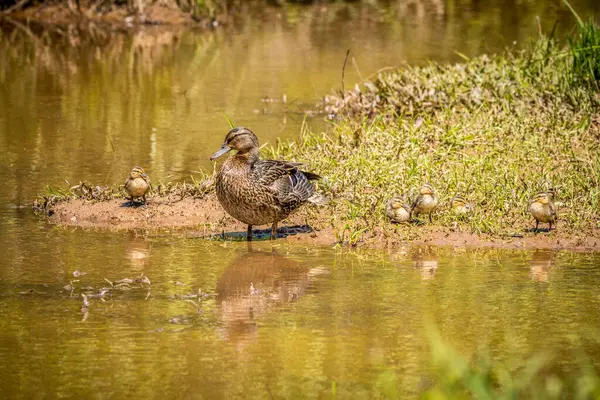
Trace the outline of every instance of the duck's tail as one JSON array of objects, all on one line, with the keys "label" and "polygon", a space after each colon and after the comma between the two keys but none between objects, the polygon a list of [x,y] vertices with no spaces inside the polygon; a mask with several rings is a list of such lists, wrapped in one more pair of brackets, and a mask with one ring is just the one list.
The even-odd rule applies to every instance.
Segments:
[{"label": "duck's tail", "polygon": [[310,172],[305,171],[301,171],[308,179],[309,180],[318,180],[322,178],[320,175]]},{"label": "duck's tail", "polygon": [[319,193],[316,192],[307,199],[307,201],[317,205],[325,205],[329,203],[329,199],[323,195]]}]

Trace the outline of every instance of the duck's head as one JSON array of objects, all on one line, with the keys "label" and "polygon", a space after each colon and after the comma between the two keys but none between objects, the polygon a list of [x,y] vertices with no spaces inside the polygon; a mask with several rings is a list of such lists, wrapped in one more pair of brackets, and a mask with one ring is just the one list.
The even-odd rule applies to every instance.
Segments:
[{"label": "duck's head", "polygon": [[539,203],[542,204],[547,204],[553,201],[556,193],[556,190],[553,188],[551,188],[544,192],[540,192],[535,195],[534,201]]},{"label": "duck's head", "polygon": [[395,210],[398,209],[402,208],[404,206],[404,202],[402,198],[398,196],[394,196],[388,203],[391,208]]},{"label": "duck's head", "polygon": [[471,212],[473,209],[471,205],[465,199],[465,198],[460,195],[457,195],[451,199],[451,208],[459,212]]},{"label": "duck's head", "polygon": [[130,176],[131,179],[142,178],[146,179],[148,177],[147,176],[143,168],[139,166],[135,166],[132,170],[131,169]]},{"label": "duck's head", "polygon": [[425,195],[433,195],[434,193],[434,189],[432,185],[428,184],[424,184],[420,189],[420,194]]},{"label": "duck's head", "polygon": [[237,150],[238,154],[244,154],[258,149],[258,140],[255,134],[251,130],[244,127],[236,127],[228,132],[223,143],[218,151],[213,154],[209,159],[214,160],[232,150]]},{"label": "duck's head", "polygon": [[456,196],[452,198],[451,203],[452,207],[456,207],[467,206],[467,203],[463,196],[457,195]]}]

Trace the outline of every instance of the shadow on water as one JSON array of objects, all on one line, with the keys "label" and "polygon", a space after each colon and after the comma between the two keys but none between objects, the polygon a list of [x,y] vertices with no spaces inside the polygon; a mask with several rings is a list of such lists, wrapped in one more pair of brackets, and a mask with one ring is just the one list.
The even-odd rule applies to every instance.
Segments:
[{"label": "shadow on water", "polygon": [[[283,226],[278,228],[276,232],[276,239],[280,239],[299,234],[306,234],[314,232],[314,229],[308,225],[295,225],[293,226]],[[247,232],[223,232],[223,233],[210,236],[208,239],[212,240],[233,241],[247,241]],[[252,241],[271,241],[271,228],[266,229],[252,229]]]}]

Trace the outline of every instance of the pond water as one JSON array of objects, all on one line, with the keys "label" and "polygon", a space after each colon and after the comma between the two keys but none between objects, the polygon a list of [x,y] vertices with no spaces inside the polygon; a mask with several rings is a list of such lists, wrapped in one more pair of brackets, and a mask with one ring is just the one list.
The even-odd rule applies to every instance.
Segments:
[{"label": "pond water", "polygon": [[[23,243],[21,252],[29,250],[28,262],[3,273],[0,289],[0,350],[3,393],[25,397],[123,397],[126,393],[137,397],[266,398],[328,397],[333,387],[340,398],[372,398],[378,395],[415,395],[433,382],[426,323],[433,320],[444,340],[468,357],[482,346],[514,372],[527,358],[545,352],[559,355],[553,373],[571,373],[574,354],[582,348],[591,359],[599,360],[600,256],[568,253],[424,248],[400,249],[390,254],[371,252],[360,253],[276,243],[223,243],[171,237],[145,237],[38,228],[32,234],[46,239],[35,244]],[[141,277],[143,273],[151,283],[117,283],[120,279]],[[106,278],[116,287],[102,298],[94,297],[103,288],[111,287]],[[84,310],[81,293],[89,294],[88,307]],[[74,277],[74,270],[87,274]]]},{"label": "pond water", "polygon": [[[332,396],[370,398],[379,395],[414,395],[431,384],[431,356],[425,326],[428,320],[440,330],[442,338],[468,357],[481,347],[488,348],[492,358],[516,370],[528,356],[546,351],[559,354],[552,367],[561,373],[574,372],[574,354],[581,349],[598,361],[600,258],[598,254],[421,248],[399,249],[392,252],[356,252],[264,242],[254,244],[207,242],[178,235],[151,235],[75,230],[50,226],[31,214],[30,203],[46,186],[84,181],[94,184],[122,183],[132,165],[142,164],[155,181],[179,181],[200,170],[213,168],[207,158],[218,148],[228,128],[223,112],[236,123],[254,129],[262,143],[298,138],[305,117],[323,95],[341,89],[341,71],[346,49],[352,49],[345,73],[345,88],[388,66],[436,61],[443,63],[523,44],[542,30],[564,36],[575,24],[568,10],[557,1],[449,1],[398,2],[384,10],[342,4],[269,10],[256,22],[244,21],[208,32],[155,28],[128,34],[95,30],[90,34],[73,28],[51,33],[13,21],[0,20],[0,222],[0,391],[11,397],[115,397],[130,394],[139,397],[321,397]],[[595,0],[572,2],[581,15],[600,15],[600,6]],[[305,122],[315,129],[327,129],[324,115],[308,115]],[[142,273],[151,283],[115,282],[123,278],[140,279]],[[82,292],[89,296],[87,308],[83,308]],[[98,297],[103,287],[112,289]]]}]

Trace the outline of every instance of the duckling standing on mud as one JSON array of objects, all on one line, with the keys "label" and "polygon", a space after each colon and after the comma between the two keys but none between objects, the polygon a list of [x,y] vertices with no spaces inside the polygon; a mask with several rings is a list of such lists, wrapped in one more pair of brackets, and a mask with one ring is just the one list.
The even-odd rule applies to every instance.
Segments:
[{"label": "duckling standing on mud", "polygon": [[410,218],[411,209],[410,205],[405,203],[403,199],[397,196],[395,196],[387,202],[386,207],[386,215],[392,222],[399,223],[408,221]]},{"label": "duckling standing on mud", "polygon": [[456,214],[461,215],[465,215],[473,212],[473,208],[462,196],[458,195],[457,195],[451,199],[451,204],[450,202],[451,210]]},{"label": "duckling standing on mud", "polygon": [[131,202],[133,203],[135,198],[142,198],[143,203],[146,204],[146,195],[150,187],[150,179],[146,174],[143,168],[139,166],[135,166],[131,171],[129,176],[125,183],[125,189],[130,198]]},{"label": "duckling standing on mud", "polygon": [[236,219],[248,225],[247,239],[252,241],[252,225],[272,224],[271,239],[275,239],[277,224],[306,202],[318,204],[327,204],[327,199],[316,192],[311,180],[318,180],[320,176],[310,172],[306,172],[298,169],[304,164],[277,160],[260,160],[259,153],[258,139],[252,131],[243,127],[236,127],[228,132],[220,149],[209,158],[213,160],[232,150],[237,150],[236,154],[225,161],[217,175],[215,184],[217,197],[226,212]]},{"label": "duckling standing on mud", "polygon": [[536,220],[536,225],[535,229],[538,233],[538,227],[540,222],[549,224],[549,231],[552,230],[552,223],[556,224],[557,214],[554,203],[555,190],[552,188],[545,192],[541,192],[536,194],[533,200],[530,201],[529,207],[529,211]]},{"label": "duckling standing on mud", "polygon": [[420,214],[425,213],[429,213],[429,221],[432,222],[432,214],[436,209],[439,203],[439,199],[433,187],[429,184],[424,184],[420,189],[420,194],[413,200],[411,216],[412,216],[412,213]]}]

